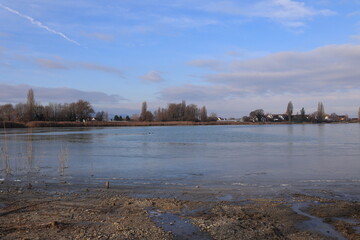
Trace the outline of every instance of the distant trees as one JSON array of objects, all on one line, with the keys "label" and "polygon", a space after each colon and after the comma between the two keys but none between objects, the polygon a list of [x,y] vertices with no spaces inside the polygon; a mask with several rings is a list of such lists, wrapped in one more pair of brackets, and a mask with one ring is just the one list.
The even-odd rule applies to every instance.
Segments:
[{"label": "distant trees", "polygon": [[0,107],[0,121],[12,121],[15,119],[14,112],[15,114],[15,110],[12,104],[6,104],[1,106]]},{"label": "distant trees", "polygon": [[103,111],[99,111],[101,112],[97,112],[95,116],[95,120],[98,121],[108,121],[108,113]]},{"label": "distant trees", "polygon": [[200,121],[205,122],[208,120],[207,111],[205,106],[203,106],[200,111]]},{"label": "distant trees", "polygon": [[358,120],[360,123],[360,108],[359,106],[358,113]]},{"label": "distant trees", "polygon": [[322,122],[324,121],[325,115],[324,107],[322,102],[319,102],[318,104],[318,108],[316,114],[316,120],[321,123]]},{"label": "distant trees", "polygon": [[[0,105],[0,121],[16,121],[20,122],[39,121],[79,121],[90,120],[93,113],[94,115],[94,110],[89,102],[84,100],[80,100],[76,102],[63,104],[49,103],[46,107],[36,103],[33,89],[29,89],[27,96],[27,103],[19,103],[15,105],[15,107],[11,104]],[[96,117],[103,120],[107,119],[107,112],[99,112]]]},{"label": "distant trees", "polygon": [[195,105],[193,104],[187,105],[185,101],[181,101],[183,102],[177,104],[175,103],[170,103],[167,108],[159,108],[155,111],[154,116],[155,120],[158,121],[208,121],[207,110],[205,106],[204,106],[200,109]]},{"label": "distant trees", "polygon": [[123,121],[123,117],[120,115],[121,116],[115,115],[114,117],[114,121]]},{"label": "distant trees", "polygon": [[264,110],[262,109],[257,109],[253,111],[249,114],[250,121],[255,122],[257,122],[264,121],[265,117]]},{"label": "distant trees", "polygon": [[150,111],[147,110],[147,105],[146,101],[142,103],[142,108],[141,113],[139,119],[141,121],[153,121],[154,116],[153,115]]},{"label": "distant trees", "polygon": [[75,110],[76,120],[82,121],[90,119],[92,114],[94,113],[94,111],[91,105],[88,101],[80,100],[74,105]]},{"label": "distant trees", "polygon": [[291,121],[292,119],[293,109],[293,105],[291,101],[290,101],[287,106],[286,115],[288,116],[288,120]]},{"label": "distant trees", "polygon": [[305,111],[304,107],[303,106],[300,112],[300,121],[303,122],[306,120]]},{"label": "distant trees", "polygon": [[27,97],[26,112],[26,116],[25,120],[27,121],[31,121],[35,120],[35,101],[33,89],[29,89],[28,92]]}]

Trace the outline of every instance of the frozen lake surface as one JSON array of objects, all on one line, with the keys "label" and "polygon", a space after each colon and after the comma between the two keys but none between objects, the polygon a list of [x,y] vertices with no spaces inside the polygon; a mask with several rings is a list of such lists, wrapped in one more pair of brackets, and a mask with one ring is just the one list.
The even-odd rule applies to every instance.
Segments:
[{"label": "frozen lake surface", "polygon": [[330,124],[318,125],[306,124],[302,125],[231,126],[185,126],[163,127],[99,128],[58,128],[14,129],[0,130],[0,178],[9,180],[40,179],[47,181],[60,181],[96,183],[109,179],[115,184],[132,186],[177,187],[216,189],[243,194],[250,192],[266,195],[288,191],[292,192],[327,191],[339,197],[360,200],[360,124]]}]

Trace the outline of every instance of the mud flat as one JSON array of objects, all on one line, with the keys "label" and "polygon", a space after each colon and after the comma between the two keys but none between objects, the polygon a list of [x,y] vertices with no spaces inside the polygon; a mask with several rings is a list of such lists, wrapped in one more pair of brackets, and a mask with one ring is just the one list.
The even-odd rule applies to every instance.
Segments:
[{"label": "mud flat", "polygon": [[186,199],[179,190],[174,196],[166,195],[153,189],[154,195],[150,196],[148,188],[143,195],[142,189],[130,187],[112,186],[107,190],[105,185],[88,188],[84,185],[71,185],[65,182],[49,184],[44,182],[38,183],[15,182],[1,181],[0,186],[0,239],[7,239],[185,239],[360,239],[360,203],[348,201],[323,198],[299,194],[293,194],[281,197],[265,198],[252,198],[233,201],[213,200],[223,198],[200,189],[186,190]]}]

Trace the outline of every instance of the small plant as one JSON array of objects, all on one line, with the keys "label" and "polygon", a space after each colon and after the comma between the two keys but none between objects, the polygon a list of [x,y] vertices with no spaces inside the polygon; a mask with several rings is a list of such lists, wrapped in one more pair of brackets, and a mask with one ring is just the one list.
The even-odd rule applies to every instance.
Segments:
[{"label": "small plant", "polygon": [[68,148],[62,146],[60,151],[59,158],[59,172],[60,176],[63,176],[65,172],[65,169],[68,168]]},{"label": "small plant", "polygon": [[3,122],[4,126],[3,124],[4,130],[4,140],[5,144],[5,148],[4,152],[2,148],[2,155],[4,155],[5,161],[5,172],[6,176],[10,175],[11,173],[10,162],[9,149],[8,145],[6,129],[5,122]]}]

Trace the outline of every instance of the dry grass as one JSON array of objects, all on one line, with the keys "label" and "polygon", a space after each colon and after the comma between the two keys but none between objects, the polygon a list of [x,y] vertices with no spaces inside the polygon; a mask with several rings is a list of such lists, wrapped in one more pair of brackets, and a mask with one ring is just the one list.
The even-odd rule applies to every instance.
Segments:
[{"label": "dry grass", "polygon": [[1,126],[3,126],[5,128],[26,128],[26,124],[18,122],[2,121],[4,122],[0,122]]},{"label": "dry grass", "polygon": [[[2,158],[2,155],[5,160],[5,173],[7,176],[10,175],[11,171],[10,165],[10,161],[9,148],[7,138],[7,134],[6,127],[7,129],[5,122],[3,122],[4,134],[4,145],[5,143],[4,149],[2,146],[1,149],[0,158]],[[0,163],[2,163],[2,159],[1,161]]]}]

